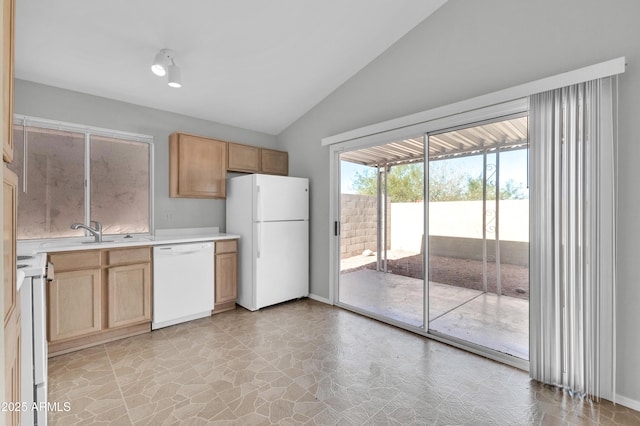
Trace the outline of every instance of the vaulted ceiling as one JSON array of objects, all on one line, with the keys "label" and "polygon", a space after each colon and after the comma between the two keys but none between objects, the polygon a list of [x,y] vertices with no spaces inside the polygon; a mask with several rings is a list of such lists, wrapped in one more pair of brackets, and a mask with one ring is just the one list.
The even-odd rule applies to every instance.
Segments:
[{"label": "vaulted ceiling", "polygon": [[[109,98],[277,135],[365,66],[442,5],[446,0],[200,0],[120,0],[98,1],[76,0],[31,0],[16,2],[16,78]],[[181,68],[183,88],[177,89],[168,87],[166,78],[156,77],[149,69],[154,56],[161,47],[176,51],[176,64]]]}]

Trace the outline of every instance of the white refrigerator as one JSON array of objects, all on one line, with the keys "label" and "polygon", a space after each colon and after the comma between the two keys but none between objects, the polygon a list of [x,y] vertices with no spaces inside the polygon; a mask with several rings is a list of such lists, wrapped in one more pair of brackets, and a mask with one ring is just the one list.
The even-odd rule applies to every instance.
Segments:
[{"label": "white refrigerator", "polygon": [[237,303],[252,311],[286,301],[308,296],[309,290],[309,188],[308,179],[304,178],[252,174],[229,179],[227,185],[226,210],[226,232],[240,235],[239,245],[238,290]]}]

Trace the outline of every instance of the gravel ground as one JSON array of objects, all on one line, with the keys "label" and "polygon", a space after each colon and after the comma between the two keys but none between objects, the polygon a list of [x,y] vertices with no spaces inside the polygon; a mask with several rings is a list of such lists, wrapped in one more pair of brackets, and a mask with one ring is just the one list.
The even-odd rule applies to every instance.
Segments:
[{"label": "gravel ground", "polygon": [[[478,290],[483,290],[483,262],[478,260],[462,259],[448,257],[430,256],[429,281],[430,281]],[[503,295],[514,297],[527,300],[529,298],[528,267],[517,265],[501,264],[501,283]],[[388,259],[388,269],[393,273],[419,279],[423,278],[422,255],[418,254],[397,259]],[[488,292],[496,293],[496,264],[489,262],[487,266],[487,280]],[[344,273],[366,268],[371,269],[376,269],[375,261],[361,266],[342,271]]]}]

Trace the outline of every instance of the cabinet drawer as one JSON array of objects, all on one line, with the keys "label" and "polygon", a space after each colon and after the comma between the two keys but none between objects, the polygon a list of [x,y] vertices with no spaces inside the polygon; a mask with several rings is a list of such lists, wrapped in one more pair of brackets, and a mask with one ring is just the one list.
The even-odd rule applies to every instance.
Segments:
[{"label": "cabinet drawer", "polygon": [[86,250],[88,251],[83,251],[59,253],[54,253],[49,255],[50,262],[54,265],[56,272],[61,271],[95,268],[101,268],[101,252],[98,250]]},{"label": "cabinet drawer", "polygon": [[216,254],[237,252],[237,240],[223,240],[221,241],[216,241],[215,244],[215,252]]},{"label": "cabinet drawer", "polygon": [[151,252],[149,247],[136,247],[138,248],[116,249],[109,250],[108,255],[108,265],[110,265],[140,263],[151,262]]}]

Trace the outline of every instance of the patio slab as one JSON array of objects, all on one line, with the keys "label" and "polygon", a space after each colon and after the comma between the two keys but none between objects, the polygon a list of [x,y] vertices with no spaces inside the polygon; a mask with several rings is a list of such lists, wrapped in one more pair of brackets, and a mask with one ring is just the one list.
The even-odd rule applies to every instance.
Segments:
[{"label": "patio slab", "polygon": [[387,274],[369,269],[364,269],[340,275],[339,301],[344,303],[394,319],[415,326],[423,326],[423,308],[424,292],[422,286],[422,280],[391,274]]},{"label": "patio slab", "polygon": [[[482,291],[432,282],[429,282],[429,319],[431,322],[479,296],[483,294]],[[418,285],[422,286],[422,280],[416,280]]]},{"label": "patio slab", "polygon": [[444,334],[481,345],[523,359],[529,359],[529,306],[528,301],[510,297],[487,293],[479,296],[463,304],[446,314],[430,322],[430,328]]},{"label": "patio slab", "polygon": [[[524,359],[528,359],[528,322],[529,312],[528,301],[449,285],[431,282],[429,287],[430,297],[429,316],[431,329],[451,336],[465,340]],[[340,302],[415,326],[421,327],[423,323],[423,303],[424,297],[422,280],[368,269],[340,274]]]}]

